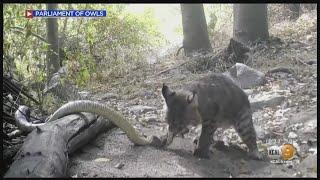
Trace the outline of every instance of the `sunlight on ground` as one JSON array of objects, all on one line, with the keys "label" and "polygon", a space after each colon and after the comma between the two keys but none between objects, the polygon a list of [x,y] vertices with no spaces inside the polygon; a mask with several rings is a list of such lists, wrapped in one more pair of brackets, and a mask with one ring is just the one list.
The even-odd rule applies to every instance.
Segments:
[{"label": "sunlight on ground", "polygon": [[[182,26],[181,17],[180,4],[130,4],[127,8],[128,11],[133,13],[142,14],[145,10],[149,9],[153,10],[155,17],[159,23],[160,31],[168,41],[170,45],[177,45],[182,44],[183,35],[182,34]],[[181,29],[180,33],[176,30]]]}]

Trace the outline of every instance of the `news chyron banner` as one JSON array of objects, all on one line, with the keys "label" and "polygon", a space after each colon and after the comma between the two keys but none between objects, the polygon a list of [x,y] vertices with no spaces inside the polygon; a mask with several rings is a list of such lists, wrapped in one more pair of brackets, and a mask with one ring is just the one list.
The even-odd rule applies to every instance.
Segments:
[{"label": "news chyron banner", "polygon": [[30,19],[33,18],[41,17],[52,18],[71,17],[106,17],[107,15],[107,11],[105,10],[26,10],[25,13],[25,17]]}]

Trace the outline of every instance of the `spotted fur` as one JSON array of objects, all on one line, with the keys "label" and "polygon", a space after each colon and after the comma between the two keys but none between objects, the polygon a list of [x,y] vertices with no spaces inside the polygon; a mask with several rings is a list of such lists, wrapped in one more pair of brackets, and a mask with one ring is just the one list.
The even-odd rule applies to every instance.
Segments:
[{"label": "spotted fur", "polygon": [[[166,114],[166,120],[169,126],[169,132],[172,138],[182,132],[190,125],[196,126],[197,125],[202,124],[201,134],[196,148],[193,155],[200,157],[207,158],[209,153],[209,147],[212,142],[212,136],[216,129],[220,127],[228,127],[233,126],[243,141],[247,146],[251,156],[257,159],[262,159],[257,149],[256,138],[256,134],[252,120],[252,114],[249,101],[247,96],[242,89],[235,84],[227,77],[221,74],[213,74],[198,80],[191,83],[181,90],[177,91],[171,90],[167,85],[163,84],[162,93],[167,107]],[[167,141],[167,145],[171,143],[172,139]]]}]

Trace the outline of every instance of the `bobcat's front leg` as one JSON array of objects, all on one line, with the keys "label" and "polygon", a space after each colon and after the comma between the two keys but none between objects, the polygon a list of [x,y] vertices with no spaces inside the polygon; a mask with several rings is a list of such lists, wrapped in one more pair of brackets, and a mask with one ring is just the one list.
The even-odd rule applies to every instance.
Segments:
[{"label": "bobcat's front leg", "polygon": [[202,129],[200,137],[198,143],[197,141],[197,146],[194,151],[193,154],[195,156],[201,158],[209,158],[209,149],[212,142],[212,136],[216,128],[214,128],[211,126],[203,126]]}]

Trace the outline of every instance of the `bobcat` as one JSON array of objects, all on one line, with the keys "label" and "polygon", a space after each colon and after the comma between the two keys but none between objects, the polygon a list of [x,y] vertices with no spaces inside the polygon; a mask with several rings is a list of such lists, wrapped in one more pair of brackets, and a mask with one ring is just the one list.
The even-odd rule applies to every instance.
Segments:
[{"label": "bobcat", "polygon": [[162,94],[165,100],[167,108],[165,119],[169,126],[169,130],[164,143],[166,147],[171,143],[176,135],[182,135],[188,131],[186,130],[190,125],[195,126],[199,124],[202,124],[201,134],[196,148],[193,154],[198,157],[203,158],[208,158],[209,148],[212,141],[212,135],[218,127],[228,127],[232,125],[248,148],[250,157],[257,159],[263,159],[257,148],[256,137],[256,133],[253,125],[251,109],[247,96],[241,88],[236,85],[227,77],[221,74],[213,74],[200,79],[190,84],[181,90],[175,92],[163,83]]}]

